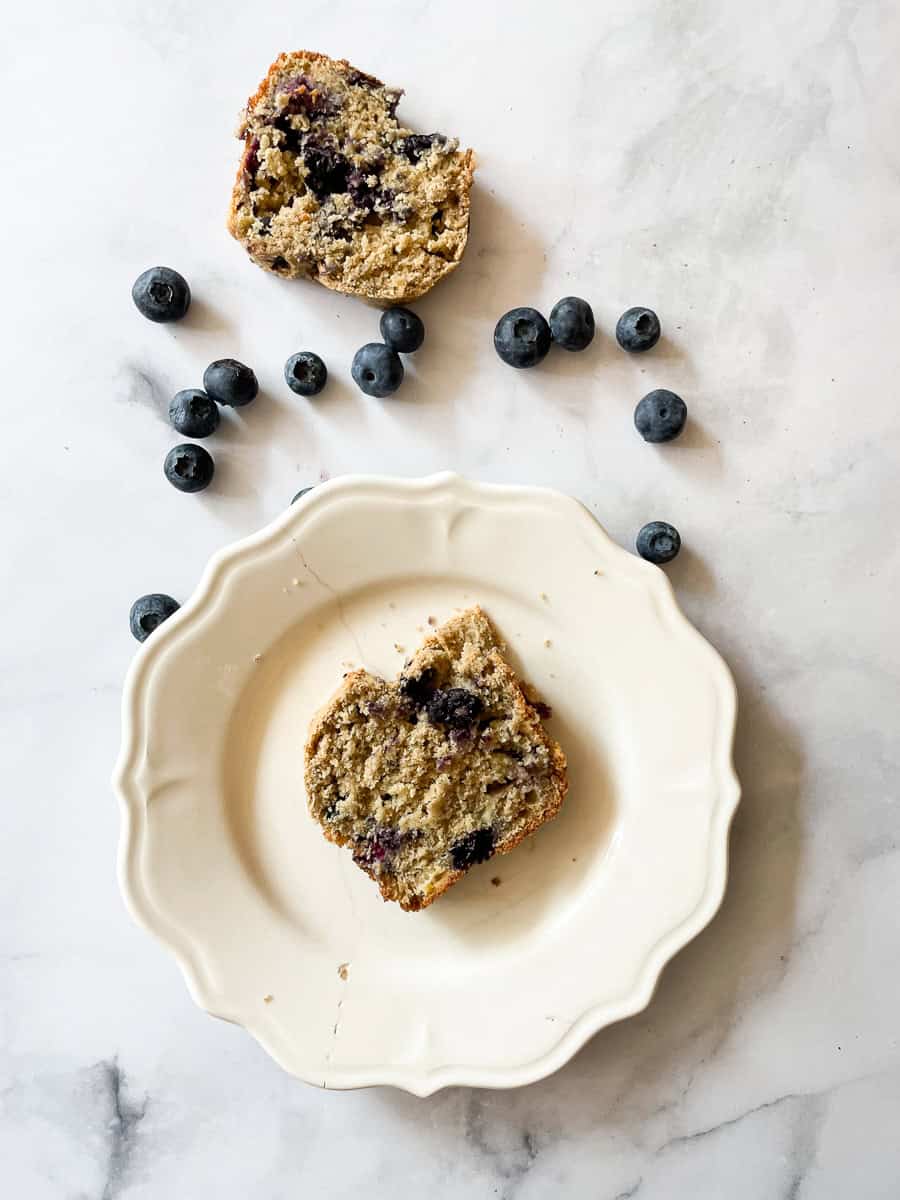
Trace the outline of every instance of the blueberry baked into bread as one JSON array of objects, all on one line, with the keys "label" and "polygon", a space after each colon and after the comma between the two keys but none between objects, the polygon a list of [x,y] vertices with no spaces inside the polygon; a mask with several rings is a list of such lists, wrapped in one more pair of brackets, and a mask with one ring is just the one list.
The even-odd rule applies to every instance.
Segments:
[{"label": "blueberry baked into bread", "polygon": [[473,153],[441,133],[417,134],[398,124],[395,113],[402,92],[342,61],[306,50],[280,55],[247,105],[237,132],[245,144],[231,202],[228,227],[258,265],[286,277],[308,276],[334,290],[385,303],[409,302],[425,293],[460,262],[467,240],[470,191],[474,167]]},{"label": "blueberry baked into bread", "polygon": [[411,912],[427,907],[478,862],[513,849],[524,837],[557,814],[567,789],[566,760],[562,749],[544,730],[540,716],[549,710],[530,696],[502,656],[502,645],[484,611],[474,606],[435,629],[392,684],[361,669],[349,673],[330,703],[313,718],[306,748],[305,779],[309,809],[329,840],[351,848],[354,861],[377,882],[384,899],[396,901]]}]

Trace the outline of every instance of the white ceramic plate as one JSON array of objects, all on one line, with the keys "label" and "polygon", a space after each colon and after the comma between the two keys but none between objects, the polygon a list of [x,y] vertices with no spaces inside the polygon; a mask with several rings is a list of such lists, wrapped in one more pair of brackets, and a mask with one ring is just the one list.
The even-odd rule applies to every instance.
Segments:
[{"label": "white ceramic plate", "polygon": [[[215,556],[192,599],[139,650],[125,686],[123,744],[115,782],[124,808],[119,877],[132,914],[176,955],[198,1005],[246,1027],[287,1070],[321,1087],[392,1084],[424,1096],[446,1085],[513,1086],[536,1080],[561,1066],[595,1031],[646,1006],[664,963],[708,922],[720,903],[726,879],[727,830],[740,793],[731,763],[736,691],[724,662],[680,614],[664,573],[614,545],[584,507],[562,494],[538,489],[473,484],[447,474],[416,480],[348,476],[317,487],[269,527]],[[309,719],[352,663],[392,678],[429,626],[476,601],[489,612],[509,645],[511,661],[554,708],[550,727],[570,758],[570,792],[559,817],[510,854],[479,866],[435,905],[414,915],[386,903],[345,852],[327,843],[306,812],[301,753]]]}]

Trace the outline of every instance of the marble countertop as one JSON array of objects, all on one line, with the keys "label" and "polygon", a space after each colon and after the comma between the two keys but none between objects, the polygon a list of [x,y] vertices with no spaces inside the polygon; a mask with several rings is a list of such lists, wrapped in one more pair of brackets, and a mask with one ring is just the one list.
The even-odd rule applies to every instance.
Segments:
[{"label": "marble countertop", "polygon": [[[20,1200],[354,1197],[372,1190],[400,1197],[795,1200],[895,1200],[900,1186],[898,647],[900,432],[896,386],[900,365],[900,150],[898,146],[900,11],[876,0],[558,3],[391,2],[143,4],[56,0],[7,13],[0,82],[10,123],[3,151],[5,447],[3,476],[2,833],[0,840],[0,1149],[5,1187]],[[390,1090],[326,1094],[288,1079],[243,1032],[195,1010],[173,960],[128,920],[115,880],[118,813],[108,782],[118,744],[120,682],[135,647],[126,628],[130,601],[147,590],[188,596],[212,550],[266,523],[302,485],[351,470],[418,475],[446,467],[483,479],[552,485],[580,497],[623,544],[650,518],[673,520],[686,548],[669,572],[685,610],[732,664],[742,700],[735,757],[746,793],[732,836],[732,876],[721,914],[667,969],[645,1014],[601,1033],[556,1076],[512,1093],[451,1090],[424,1101]],[[223,230],[238,108],[276,53],[302,45],[343,56],[408,90],[400,112],[414,126],[456,133],[480,155],[469,250],[462,268],[419,305],[430,339],[394,402],[364,404],[347,378],[351,355],[377,332],[375,311],[311,285],[279,281],[255,269]],[[223,354],[253,363],[264,391],[216,437],[217,481],[202,497],[182,497],[162,481],[167,398]],[[590,298],[602,333],[586,355],[554,356],[535,372],[511,372],[494,357],[490,334],[498,314],[519,303],[548,308],[567,292]],[[196,299],[188,320],[171,328],[143,322],[128,298],[133,277],[159,261],[187,275]],[[644,445],[630,427],[634,402],[654,385],[683,393],[692,415],[688,434],[664,453]],[[610,339],[619,312],[641,302],[661,313],[666,338],[652,355],[631,360]],[[282,361],[297,348],[316,348],[333,368],[330,389],[315,404],[296,400],[279,381]]]}]

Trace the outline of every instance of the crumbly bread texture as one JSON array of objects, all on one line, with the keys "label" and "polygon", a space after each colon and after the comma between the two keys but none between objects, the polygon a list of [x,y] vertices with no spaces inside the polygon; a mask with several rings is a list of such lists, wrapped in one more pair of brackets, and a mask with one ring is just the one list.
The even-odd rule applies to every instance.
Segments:
[{"label": "crumbly bread texture", "polygon": [[474,158],[471,150],[459,150],[457,141],[439,133],[417,134],[399,124],[394,114],[402,92],[342,61],[306,50],[280,55],[247,105],[237,134],[245,142],[229,212],[229,229],[258,265],[286,277],[309,276],[331,289],[385,304],[408,302],[423,294],[458,265],[466,245]]},{"label": "crumbly bread texture", "polygon": [[513,849],[524,837],[557,814],[567,789],[566,760],[562,749],[544,730],[541,719],[550,709],[526,690],[502,656],[502,645],[484,611],[474,606],[440,626],[406,665],[396,683],[389,683],[360,669],[348,674],[335,696],[312,721],[306,749],[305,780],[309,809],[329,840],[352,848],[354,861],[376,881],[385,900],[396,900],[404,910],[416,911],[429,905],[477,863]]}]

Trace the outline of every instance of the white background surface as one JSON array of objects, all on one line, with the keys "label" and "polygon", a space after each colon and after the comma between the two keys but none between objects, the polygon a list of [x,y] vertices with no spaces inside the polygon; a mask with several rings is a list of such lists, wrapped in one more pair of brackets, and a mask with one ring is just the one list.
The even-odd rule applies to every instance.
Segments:
[{"label": "white background surface", "polygon": [[[102,4],[20,6],[6,17],[0,75],[6,121],[2,189],[5,449],[2,478],[2,841],[0,845],[0,1150],[5,1188],[19,1199],[355,1196],[373,1187],[399,1197],[752,1198],[894,1198],[900,1186],[900,1095],[897,805],[898,361],[900,17],[891,3],[555,3]],[[113,876],[119,818],[107,782],[117,748],[119,683],[132,653],[127,607],[144,590],[187,597],[211,550],[269,520],[306,482],[354,470],[418,474],[449,467],[480,478],[555,485],[580,497],[624,543],[651,517],[679,525],[687,548],[669,571],[686,611],[733,665],[742,700],[736,758],[746,794],[734,831],[732,880],[721,915],[668,969],[646,1014],[600,1035],[559,1075],[516,1093],[446,1092],[424,1102],[390,1091],[324,1095],[286,1078],[240,1030],[211,1020],[192,1007],[173,962],[127,920]],[[376,335],[378,313],[310,285],[278,281],[253,268],[222,227],[238,146],[230,137],[241,104],[278,51],[303,46],[344,56],[409,92],[399,112],[412,126],[455,133],[480,153],[469,249],[462,268],[419,306],[429,337],[394,401],[364,402],[347,380],[353,350]],[[171,392],[199,384],[205,363],[224,354],[252,363],[264,394],[216,436],[217,483],[200,497],[180,496],[162,480],[161,462],[174,437],[162,417]],[[548,307],[568,291],[590,298],[602,333],[590,351],[517,374],[496,360],[489,340],[496,316],[517,303]],[[195,290],[189,320],[168,329],[141,320],[128,297],[133,277],[154,262],[180,268]],[[652,385],[683,393],[692,423],[678,445],[648,448],[630,427],[633,404]],[[642,360],[625,358],[610,339],[616,315],[637,302],[660,311],[666,341]],[[319,350],[333,371],[328,391],[311,404],[291,396],[280,381],[282,360],[300,347]]]}]

